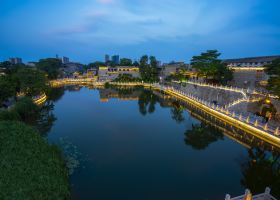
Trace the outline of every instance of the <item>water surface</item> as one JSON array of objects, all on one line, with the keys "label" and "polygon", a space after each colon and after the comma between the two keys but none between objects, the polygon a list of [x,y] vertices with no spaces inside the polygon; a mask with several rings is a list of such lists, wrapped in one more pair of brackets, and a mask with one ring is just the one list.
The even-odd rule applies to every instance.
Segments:
[{"label": "water surface", "polygon": [[[221,128],[211,126],[208,120],[221,127],[223,123],[217,121],[187,105],[174,99],[168,98],[162,94],[155,94],[151,91],[140,89],[92,89],[75,87],[68,88],[54,104],[54,114],[57,119],[48,135],[50,141],[58,144],[62,141],[68,145],[66,148],[78,163],[72,162],[75,168],[71,178],[72,199],[76,200],[81,199],[110,200],[120,199],[143,200],[166,199],[183,200],[190,199],[213,200],[224,199],[226,193],[236,196],[242,194],[246,188],[250,187],[253,192],[264,191],[265,186],[271,186],[274,191],[280,193],[274,185],[279,183],[279,157],[277,153],[271,151],[271,147],[262,144],[260,148],[255,148],[259,143],[247,135],[229,127],[225,131]],[[236,137],[230,138],[224,132]]]}]

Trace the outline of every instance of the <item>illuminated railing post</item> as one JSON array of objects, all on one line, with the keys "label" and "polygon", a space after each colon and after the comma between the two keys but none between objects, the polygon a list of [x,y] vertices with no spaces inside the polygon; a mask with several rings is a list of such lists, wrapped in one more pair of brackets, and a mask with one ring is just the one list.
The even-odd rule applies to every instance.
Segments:
[{"label": "illuminated railing post", "polygon": [[279,131],[279,127],[278,126],[275,130],[274,134],[278,136],[280,135]]},{"label": "illuminated railing post", "polygon": [[258,127],[258,120],[256,120],[254,124],[255,127]]},{"label": "illuminated railing post", "polygon": [[250,117],[248,116],[246,120],[247,123],[250,123]]},{"label": "illuminated railing post", "polygon": [[265,124],[263,129],[266,131],[268,130],[268,124],[267,123]]}]

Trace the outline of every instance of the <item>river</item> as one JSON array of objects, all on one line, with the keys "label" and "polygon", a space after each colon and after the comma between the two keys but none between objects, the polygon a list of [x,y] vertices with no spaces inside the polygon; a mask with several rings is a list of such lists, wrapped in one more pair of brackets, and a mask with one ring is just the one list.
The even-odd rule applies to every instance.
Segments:
[{"label": "river", "polygon": [[225,198],[226,193],[236,196],[243,194],[245,189],[249,188],[254,192],[263,192],[266,186],[270,186],[276,196],[280,194],[279,179],[279,150],[243,132],[214,119],[189,105],[166,95],[139,88],[135,89],[102,88],[98,89],[75,86],[57,89],[59,96],[53,101],[54,107],[53,113],[56,119],[47,135],[50,142],[60,145],[64,151],[67,158],[71,174],[70,178],[72,199],[116,200],[114,199],[133,200],[171,199],[176,200],[216,200]]}]

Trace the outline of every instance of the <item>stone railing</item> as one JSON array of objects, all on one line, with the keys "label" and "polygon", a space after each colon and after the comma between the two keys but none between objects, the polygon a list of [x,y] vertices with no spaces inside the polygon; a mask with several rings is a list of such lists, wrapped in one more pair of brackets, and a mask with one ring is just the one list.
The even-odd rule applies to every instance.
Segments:
[{"label": "stone railing", "polygon": [[250,190],[247,189],[245,192],[245,194],[237,197],[231,198],[229,194],[226,195],[225,200],[277,200],[277,199],[273,197],[270,193],[271,189],[267,187],[265,190],[265,192],[260,194],[256,195],[253,196],[250,191]]},{"label": "stone railing", "polygon": [[257,102],[263,99],[261,98],[255,98],[251,99],[247,98],[241,98],[243,99],[239,99],[225,106],[226,109],[227,107],[227,109],[239,104],[242,103],[246,102],[247,103]]},{"label": "stone railing", "polygon": [[153,87],[157,87],[161,89],[163,91],[169,92],[176,96],[190,100],[196,104],[200,109],[204,109],[205,111],[222,119],[223,120],[233,123],[237,124],[241,127],[243,127],[255,133],[257,133],[258,136],[262,136],[266,137],[268,142],[270,142],[270,140],[275,140],[277,146],[280,146],[280,138],[279,127],[275,128],[269,127],[268,124],[264,124],[260,122],[258,121],[260,120],[252,120],[252,117],[239,115],[234,112],[230,111],[229,110],[209,102],[203,100],[198,98],[191,94],[178,90],[173,87],[167,87],[159,85],[154,84]]},{"label": "stone railing", "polygon": [[32,97],[33,102],[38,105],[40,105],[46,101],[47,99],[47,97],[45,93],[42,94],[34,97]]},{"label": "stone railing", "polygon": [[[248,92],[244,89],[235,87],[231,87],[219,85],[210,84],[199,82],[189,81],[190,80],[186,81],[182,81],[182,83],[185,83],[195,85],[202,87],[208,87],[210,88],[224,90],[234,92],[241,93],[245,99],[246,97],[247,99],[247,95],[246,92]],[[172,81],[178,83],[180,82],[174,81]]]}]

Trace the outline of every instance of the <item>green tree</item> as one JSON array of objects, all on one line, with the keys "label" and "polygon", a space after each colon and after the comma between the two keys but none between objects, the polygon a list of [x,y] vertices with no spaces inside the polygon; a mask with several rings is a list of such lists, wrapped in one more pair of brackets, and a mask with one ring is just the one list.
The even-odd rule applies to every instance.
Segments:
[{"label": "green tree", "polygon": [[103,66],[107,65],[103,62],[97,61],[96,62],[90,63],[87,65],[87,69],[89,69],[93,68],[97,69],[101,66]]},{"label": "green tree", "polygon": [[21,119],[19,115],[16,111],[12,110],[2,110],[4,111],[0,111],[0,121],[20,121]]},{"label": "green tree", "polygon": [[273,92],[273,93],[279,97],[280,97],[280,59],[277,59],[273,61],[272,64],[266,66],[266,73],[271,76],[270,77],[268,81],[268,85],[267,88]]},{"label": "green tree", "polygon": [[37,120],[39,116],[39,111],[40,111],[38,106],[34,104],[31,98],[27,97],[23,97],[17,102],[13,108],[13,111],[17,112],[23,122],[27,123],[31,125],[35,125]]},{"label": "green tree", "polygon": [[138,67],[139,66],[139,62],[138,61],[134,61],[133,64],[133,66],[137,66]]},{"label": "green tree", "polygon": [[158,79],[157,66],[157,62],[155,57],[154,56],[150,56],[150,65],[149,62],[148,64],[149,58],[147,55],[145,55],[141,57],[140,62],[140,73],[141,77],[144,82],[157,82],[159,78]]},{"label": "green tree", "polygon": [[210,78],[222,84],[225,84],[233,78],[232,73],[232,71],[228,69],[225,63],[223,63],[218,57],[222,54],[215,50],[209,50],[207,51],[202,53],[198,56],[193,56],[192,60],[191,61],[192,67],[197,70],[199,74],[206,77],[206,79]]},{"label": "green tree", "polygon": [[132,60],[127,58],[124,58],[120,59],[120,66],[132,66]]},{"label": "green tree", "polygon": [[218,141],[218,140],[223,139],[223,134],[219,131],[213,127],[209,125],[202,123],[200,124],[192,125],[192,129],[185,132],[185,142],[186,144],[191,146],[194,149],[198,150],[202,150],[206,148],[212,143]]},{"label": "green tree", "polygon": [[0,76],[0,106],[1,106],[3,101],[4,101],[10,97],[14,97],[16,94],[16,86],[14,82],[12,81],[10,76]]},{"label": "green tree", "polygon": [[36,66],[38,69],[43,71],[47,73],[49,79],[57,79],[60,73],[59,69],[63,67],[61,60],[54,58],[49,58],[45,59],[41,59],[36,65]]},{"label": "green tree", "polygon": [[145,55],[141,57],[140,62],[140,67],[142,68],[147,66],[148,64],[148,57],[149,56]]},{"label": "green tree", "polygon": [[19,122],[0,122],[0,145],[1,149],[0,154],[1,159],[0,164],[0,199],[10,200],[12,199],[29,200],[33,199],[40,200],[64,200],[69,199],[70,195],[68,172],[64,160],[60,151],[56,146],[49,145],[46,140],[41,137],[39,133],[32,128]]},{"label": "green tree", "polygon": [[16,72],[15,77],[19,85],[20,91],[25,93],[25,95],[30,96],[35,96],[40,94],[44,92],[46,92],[47,88],[46,83],[47,83],[47,79],[45,73],[39,70],[35,69],[25,68],[21,68]]}]

